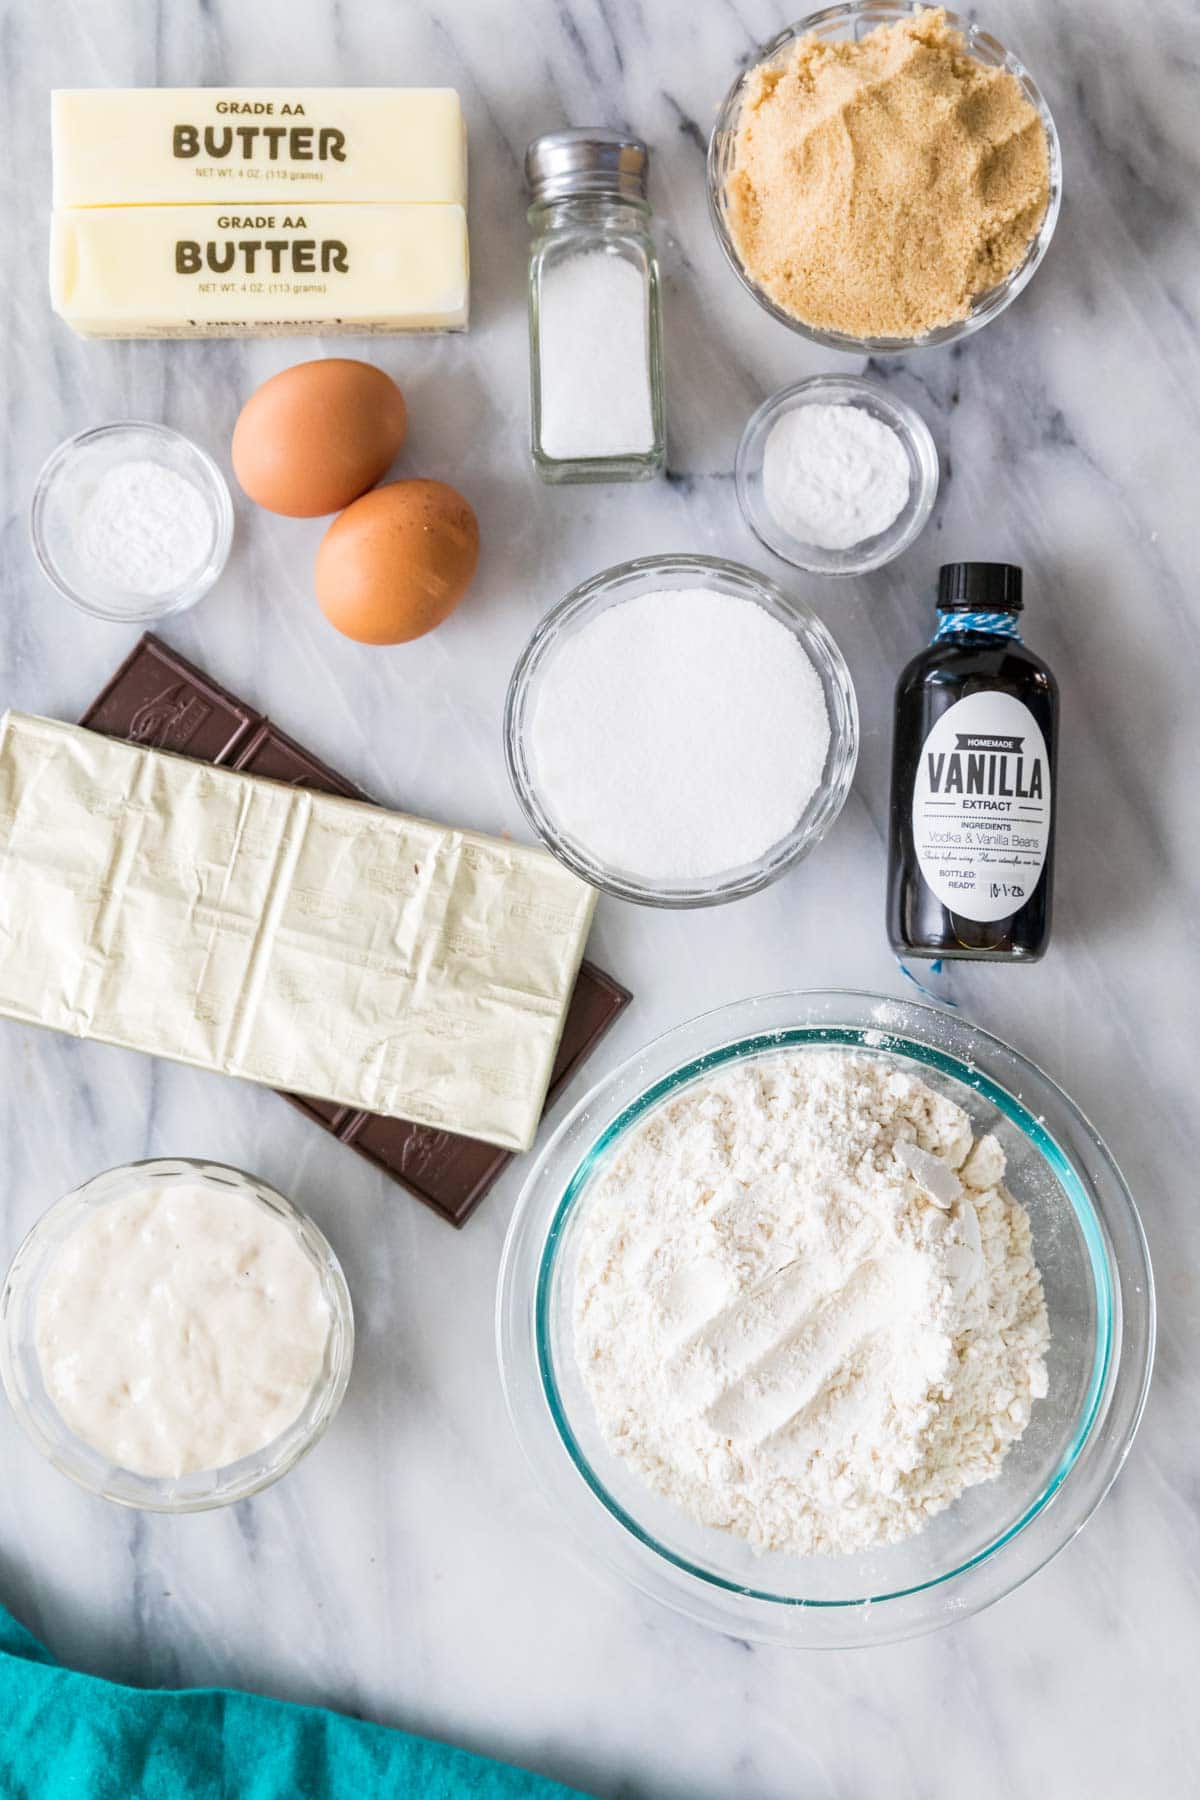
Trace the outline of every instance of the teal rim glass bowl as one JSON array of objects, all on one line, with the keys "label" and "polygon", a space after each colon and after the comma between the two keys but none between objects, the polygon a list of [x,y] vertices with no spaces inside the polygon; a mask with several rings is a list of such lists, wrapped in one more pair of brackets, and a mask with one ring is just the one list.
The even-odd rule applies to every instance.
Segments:
[{"label": "teal rim glass bowl", "polygon": [[[602,1080],[558,1128],[527,1179],[506,1240],[497,1298],[498,1355],[508,1409],[519,1440],[543,1491],[564,1513],[585,1551],[639,1589],[701,1623],[738,1637],[800,1647],[853,1647],[914,1637],[980,1610],[1028,1579],[1070,1541],[1103,1499],[1125,1459],[1144,1407],[1153,1359],[1155,1309],[1151,1267],[1136,1207],[1112,1157],[1088,1120],[1048,1076],[1010,1047],[960,1017],[914,1001],[850,991],[778,994],[736,1003],[675,1028]],[[574,1266],[580,1229],[594,1184],[630,1131],[670,1097],[731,1062],[791,1051],[842,1049],[885,1057],[963,1105],[977,1133],[994,1131],[1008,1157],[1007,1185],[1029,1213],[1050,1318],[1049,1390],[993,1480],[976,1486],[906,1541],[847,1556],[758,1555],[739,1538],[697,1524],[651,1489],[606,1446],[573,1356]]]},{"label": "teal rim glass bowl", "polygon": [[914,337],[859,336],[809,325],[777,304],[744,268],[729,224],[726,191],[733,170],[742,102],[750,75],[765,64],[786,63],[799,39],[812,35],[827,43],[859,40],[877,27],[891,25],[925,9],[924,0],[847,0],[814,13],[787,28],[763,46],[733,82],[724,99],[710,137],[707,156],[707,180],[710,220],[725,258],[744,287],[767,313],[790,329],[825,347],[863,354],[900,354],[913,349],[951,344],[975,332],[1003,312],[1031,281],[1048,249],[1060,214],[1062,195],[1062,160],[1059,136],[1047,103],[1025,66],[993,36],[971,21],[948,9],[947,22],[963,36],[970,57],[989,68],[1003,68],[1013,76],[1038,115],[1047,140],[1050,192],[1046,211],[1020,262],[998,284],[976,296],[966,317]]}]

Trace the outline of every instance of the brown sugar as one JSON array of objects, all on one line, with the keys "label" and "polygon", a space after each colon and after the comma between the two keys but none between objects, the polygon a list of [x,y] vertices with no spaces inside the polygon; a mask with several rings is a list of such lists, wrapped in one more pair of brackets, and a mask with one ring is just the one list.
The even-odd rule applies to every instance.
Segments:
[{"label": "brown sugar", "polygon": [[976,61],[941,9],[930,9],[851,42],[800,39],[786,64],[761,66],[749,77],[726,197],[731,238],[748,276],[784,311],[811,326],[862,337],[915,337],[968,316],[974,298],[996,285],[1020,263],[1045,214],[1049,196],[1049,147],[1039,116],[1012,73]]}]

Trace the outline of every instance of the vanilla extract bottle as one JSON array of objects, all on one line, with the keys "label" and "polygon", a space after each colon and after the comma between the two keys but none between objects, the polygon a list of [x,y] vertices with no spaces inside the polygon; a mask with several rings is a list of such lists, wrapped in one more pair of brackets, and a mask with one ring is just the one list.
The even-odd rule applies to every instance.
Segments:
[{"label": "vanilla extract bottle", "polygon": [[888,930],[893,948],[900,957],[1034,962],[1044,954],[1050,932],[1056,795],[1055,791],[1058,688],[1051,670],[1021,641],[1022,570],[1007,564],[955,563],[940,568],[937,629],[933,639],[902,671],[896,690],[889,839]]}]

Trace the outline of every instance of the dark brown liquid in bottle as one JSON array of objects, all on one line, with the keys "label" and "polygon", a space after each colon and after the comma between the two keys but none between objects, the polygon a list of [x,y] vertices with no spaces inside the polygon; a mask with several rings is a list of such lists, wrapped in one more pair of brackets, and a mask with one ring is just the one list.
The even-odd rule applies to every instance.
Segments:
[{"label": "dark brown liquid in bottle", "polygon": [[[965,630],[934,641],[905,667],[897,684],[889,834],[888,929],[892,947],[900,957],[1035,961],[1044,953],[1050,932],[1056,799],[1055,774],[1058,693],[1056,680],[1044,662],[1017,639],[986,630]],[[930,888],[922,871],[914,840],[913,796],[927,739],[936,722],[957,702],[981,692],[1009,694],[1027,708],[1041,729],[1049,762],[1050,824],[1045,860],[1035,886],[1010,916],[985,922],[957,914]]]}]

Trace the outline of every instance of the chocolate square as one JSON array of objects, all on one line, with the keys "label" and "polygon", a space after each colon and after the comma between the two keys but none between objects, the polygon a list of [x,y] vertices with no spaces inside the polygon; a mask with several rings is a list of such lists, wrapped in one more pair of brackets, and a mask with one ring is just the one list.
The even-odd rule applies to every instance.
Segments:
[{"label": "chocolate square", "polygon": [[263,721],[248,742],[239,749],[231,766],[239,771],[295,786],[358,800],[367,799],[360,790],[311,755],[269,721]]},{"label": "chocolate square", "polygon": [[198,761],[225,765],[253,733],[261,716],[226,692],[150,634],[145,634],[79,722],[83,726],[104,735],[186,755]]}]

